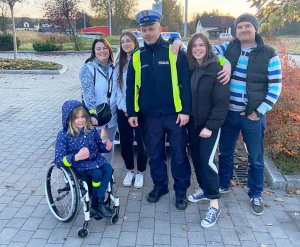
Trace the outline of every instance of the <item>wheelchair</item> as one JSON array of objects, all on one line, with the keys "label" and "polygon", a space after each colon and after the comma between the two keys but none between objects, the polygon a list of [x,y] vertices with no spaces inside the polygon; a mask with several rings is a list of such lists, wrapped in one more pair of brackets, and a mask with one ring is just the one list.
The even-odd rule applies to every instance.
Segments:
[{"label": "wheelchair", "polygon": [[[66,222],[71,222],[77,215],[81,207],[81,203],[83,204],[84,220],[83,227],[78,230],[78,237],[85,238],[89,233],[88,228],[91,218],[98,220],[103,218],[98,214],[90,214],[90,193],[91,189],[89,183],[78,176],[76,172],[71,167],[65,167],[57,168],[53,162],[47,172],[45,184],[46,199],[49,207],[52,213],[59,221]],[[113,190],[114,178],[113,175],[107,189],[107,194],[105,202],[105,205],[113,210],[113,215],[110,219],[110,224],[115,224],[119,218],[119,198],[114,196],[113,195]]]}]

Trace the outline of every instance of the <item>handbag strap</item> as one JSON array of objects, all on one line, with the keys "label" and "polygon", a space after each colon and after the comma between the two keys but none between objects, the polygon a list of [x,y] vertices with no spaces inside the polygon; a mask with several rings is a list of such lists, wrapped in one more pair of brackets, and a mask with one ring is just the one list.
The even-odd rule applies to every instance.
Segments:
[{"label": "handbag strap", "polygon": [[[108,100],[109,100],[112,94],[112,79],[114,68],[109,78],[107,78],[107,77],[101,70],[97,69],[107,80],[108,82],[108,87],[107,96]],[[94,68],[94,85],[95,87],[96,79],[96,68]]]}]

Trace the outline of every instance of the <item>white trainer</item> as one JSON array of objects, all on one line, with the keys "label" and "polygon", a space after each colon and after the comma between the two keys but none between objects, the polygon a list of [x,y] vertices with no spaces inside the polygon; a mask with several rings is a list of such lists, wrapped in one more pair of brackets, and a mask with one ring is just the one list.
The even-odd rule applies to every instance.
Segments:
[{"label": "white trainer", "polygon": [[126,187],[132,186],[131,185],[133,180],[135,176],[135,172],[133,171],[128,171],[123,181],[123,185]]},{"label": "white trainer", "polygon": [[135,176],[134,188],[137,188],[138,189],[143,187],[143,182],[144,184],[143,179],[144,181],[143,177],[143,173],[137,173]]}]

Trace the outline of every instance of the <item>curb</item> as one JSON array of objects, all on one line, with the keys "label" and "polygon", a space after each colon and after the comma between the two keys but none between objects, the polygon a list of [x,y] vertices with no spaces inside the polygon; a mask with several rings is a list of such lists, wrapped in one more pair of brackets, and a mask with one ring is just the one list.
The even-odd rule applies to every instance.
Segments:
[{"label": "curb", "polygon": [[0,70],[0,74],[38,74],[53,75],[62,74],[66,72],[68,67],[64,66],[60,69],[58,70]]},{"label": "curb", "polygon": [[273,189],[279,189],[286,190],[299,189],[300,187],[300,175],[282,175],[278,168],[277,168],[272,160],[267,156],[264,157],[265,161],[265,167],[264,174],[268,185]]}]

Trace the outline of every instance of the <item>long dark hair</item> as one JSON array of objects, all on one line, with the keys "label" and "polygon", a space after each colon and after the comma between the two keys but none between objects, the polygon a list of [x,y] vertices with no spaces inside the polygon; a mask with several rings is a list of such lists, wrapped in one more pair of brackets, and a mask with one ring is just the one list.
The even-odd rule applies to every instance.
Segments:
[{"label": "long dark hair", "polygon": [[101,38],[100,39],[96,39],[93,41],[91,54],[90,58],[89,58],[85,61],[88,62],[94,59],[96,55],[95,54],[95,47],[98,42],[100,42],[104,44],[105,46],[109,51],[109,62],[110,60],[113,64],[114,62],[113,52],[111,47],[109,43],[105,39]]},{"label": "long dark hair", "polygon": [[189,68],[190,70],[194,70],[195,68],[199,67],[199,65],[197,61],[193,56],[192,53],[192,49],[196,39],[201,38],[204,43],[206,50],[206,55],[203,60],[203,63],[206,63],[206,61],[211,59],[214,55],[212,51],[212,48],[209,40],[206,35],[205,35],[202,33],[195,33],[190,40],[188,44],[187,53],[187,57]]},{"label": "long dark hair", "polygon": [[119,70],[118,83],[120,88],[122,87],[123,81],[123,74],[124,68],[127,62],[127,54],[123,49],[121,44],[121,40],[125,35],[129,36],[129,37],[134,43],[134,50],[138,48],[139,46],[139,45],[138,41],[136,37],[133,33],[129,31],[126,31],[122,33],[120,37],[120,45],[119,62]]}]

